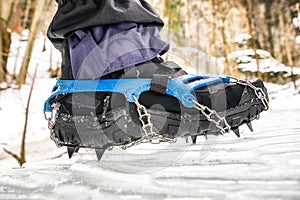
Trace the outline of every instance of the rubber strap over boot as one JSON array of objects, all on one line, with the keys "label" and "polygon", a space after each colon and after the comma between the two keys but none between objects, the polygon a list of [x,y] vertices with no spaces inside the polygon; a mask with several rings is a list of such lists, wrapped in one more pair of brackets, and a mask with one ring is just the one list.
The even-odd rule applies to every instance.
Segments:
[{"label": "rubber strap over boot", "polygon": [[162,94],[166,94],[167,88],[168,90],[168,86],[169,78],[171,78],[167,75],[158,74],[154,74],[152,78],[151,84],[150,91],[152,91]]},{"label": "rubber strap over boot", "polygon": [[[152,79],[146,78],[129,78],[127,79],[114,79],[92,80],[64,80],[58,79],[56,84],[53,89],[50,97],[46,101],[44,105],[44,112],[51,112],[51,103],[56,97],[60,95],[64,95],[73,93],[96,92],[115,92],[123,94],[129,102],[135,102],[135,98],[139,98],[140,94],[147,91],[150,91]],[[191,108],[195,106],[196,97],[191,93],[196,89],[197,89],[217,83],[229,83],[230,79],[229,77],[211,77],[205,76],[185,75],[177,78],[169,79],[168,81],[167,88],[165,94],[170,95],[176,98],[182,102],[184,106]]]}]

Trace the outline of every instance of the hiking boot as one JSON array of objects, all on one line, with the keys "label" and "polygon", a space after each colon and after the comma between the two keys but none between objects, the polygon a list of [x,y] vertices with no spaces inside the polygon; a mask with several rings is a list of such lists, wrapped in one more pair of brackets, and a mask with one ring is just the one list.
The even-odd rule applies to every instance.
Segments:
[{"label": "hiking boot", "polygon": [[268,109],[268,101],[267,91],[261,80],[255,79],[247,81],[226,77],[190,76],[186,74],[175,62],[165,62],[158,57],[150,61],[105,75],[97,80],[59,80],[50,98],[45,102],[45,112],[52,112],[49,122],[53,138],[59,146],[68,146],[70,158],[74,151],[78,151],[79,147],[95,148],[98,152],[97,154],[102,155],[104,150],[112,146],[119,146],[125,149],[140,141],[154,141],[154,139],[171,142],[175,138],[192,136],[194,144],[198,135],[217,135],[232,131],[240,138],[239,127],[246,123],[252,132],[251,121],[259,118],[261,112]]}]

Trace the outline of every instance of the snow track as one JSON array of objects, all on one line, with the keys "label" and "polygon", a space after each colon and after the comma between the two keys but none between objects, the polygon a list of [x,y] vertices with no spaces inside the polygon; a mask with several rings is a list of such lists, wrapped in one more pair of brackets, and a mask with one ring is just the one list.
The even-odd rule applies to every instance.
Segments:
[{"label": "snow track", "polygon": [[[300,199],[300,110],[270,110],[269,112],[263,113],[261,119],[253,123],[255,132],[251,134],[244,126],[242,131],[242,138],[238,139],[233,134],[215,138],[210,138],[206,141],[202,138],[198,138],[198,144],[185,147],[185,153],[179,153],[185,144],[181,144],[158,151],[164,155],[175,154],[179,155],[174,162],[168,163],[147,154],[126,154],[116,149],[105,153],[102,161],[98,162],[93,152],[85,151],[69,160],[66,155],[58,159],[34,163],[28,163],[22,168],[0,173],[0,199],[110,199],[163,199],[167,200],[192,199],[293,199]],[[152,149],[158,146],[152,145]]]}]

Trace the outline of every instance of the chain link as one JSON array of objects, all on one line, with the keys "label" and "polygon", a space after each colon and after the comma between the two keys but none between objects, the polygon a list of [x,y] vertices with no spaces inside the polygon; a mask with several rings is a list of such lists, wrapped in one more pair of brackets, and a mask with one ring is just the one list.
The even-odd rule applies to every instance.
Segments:
[{"label": "chain link", "polygon": [[55,133],[53,129],[55,125],[58,112],[60,105],[59,103],[54,103],[52,106],[53,109],[52,110],[51,116],[52,117],[48,118],[48,127],[50,130],[50,139],[54,141],[57,147],[62,147],[64,143],[59,141],[57,137],[56,138]]},{"label": "chain link", "polygon": [[144,132],[143,138],[148,138],[153,137],[154,133],[155,134],[153,130],[153,125],[151,121],[151,117],[147,110],[144,106],[139,103],[135,96],[132,97],[135,99],[135,103],[137,107],[137,111],[139,115],[139,119],[142,124],[143,134]]},{"label": "chain link", "polygon": [[50,139],[54,141],[54,142],[58,148],[62,147],[64,143],[58,140],[58,138],[56,137],[53,129],[50,129]]},{"label": "chain link", "polygon": [[233,77],[229,77],[232,79],[236,81],[236,83],[249,87],[254,90],[255,94],[256,95],[258,99],[260,99],[264,107],[264,109],[266,112],[269,108],[269,103],[267,99],[267,95],[265,93],[262,89],[255,86],[248,80],[243,80]]},{"label": "chain link", "polygon": [[219,128],[221,131],[221,133],[225,133],[230,131],[231,130],[231,126],[230,126],[225,118],[226,117],[221,117],[216,111],[211,109],[208,107],[201,104],[196,101],[193,101],[195,104],[194,108],[200,111],[205,116],[207,120],[215,124],[217,128]]},{"label": "chain link", "polygon": [[148,112],[145,106],[141,105],[138,101],[136,97],[133,95],[134,100],[137,107],[137,111],[139,116],[139,119],[142,125],[142,131],[143,129],[142,138],[125,145],[120,145],[120,148],[124,149],[124,150],[142,143],[150,142],[153,143],[167,142],[172,143],[176,142],[176,139],[174,139],[168,138],[164,136],[154,132],[153,124],[151,121],[151,116]]}]

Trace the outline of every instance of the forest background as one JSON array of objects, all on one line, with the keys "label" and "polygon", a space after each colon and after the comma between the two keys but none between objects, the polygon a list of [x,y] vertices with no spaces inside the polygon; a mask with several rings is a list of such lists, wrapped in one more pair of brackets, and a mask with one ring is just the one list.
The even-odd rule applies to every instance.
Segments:
[{"label": "forest background", "polygon": [[[255,58],[257,65],[257,70],[252,71],[250,75],[259,77],[268,82],[271,78],[274,83],[285,73],[272,73],[261,70],[259,64],[262,57],[256,50],[261,49],[267,52],[279,62],[292,68],[299,68],[300,64],[300,0],[229,0],[225,1],[217,0],[166,0],[162,1],[154,0],[149,0],[162,17],[166,25],[164,30],[166,38],[177,47],[189,47],[189,49],[183,48],[177,48],[179,56],[181,54],[187,61],[183,65],[191,65],[198,74],[200,72],[209,74],[216,71],[218,74],[222,74],[240,76],[239,62],[237,57],[232,56],[232,52],[239,50],[248,49],[254,50],[253,60]],[[28,68],[36,38],[42,33],[46,39],[47,28],[56,10],[57,5],[54,0],[0,0],[0,14],[1,18],[0,29],[0,83],[6,83],[2,90],[16,84],[19,88],[25,83],[28,72]],[[20,40],[27,40],[26,50],[24,56],[17,52],[13,55],[10,48],[12,34],[20,34]],[[54,77],[59,75],[59,69],[60,63],[50,58],[49,66],[42,66],[49,68],[49,76]],[[21,66],[7,66],[7,60],[9,56],[13,56],[17,57],[19,61],[22,60]],[[299,76],[296,72],[295,76],[292,69],[289,81],[295,81]],[[203,63],[203,51],[209,59]],[[25,30],[29,31],[25,38],[23,35]],[[240,40],[241,35],[246,36]],[[221,59],[222,62],[216,62]]]}]

